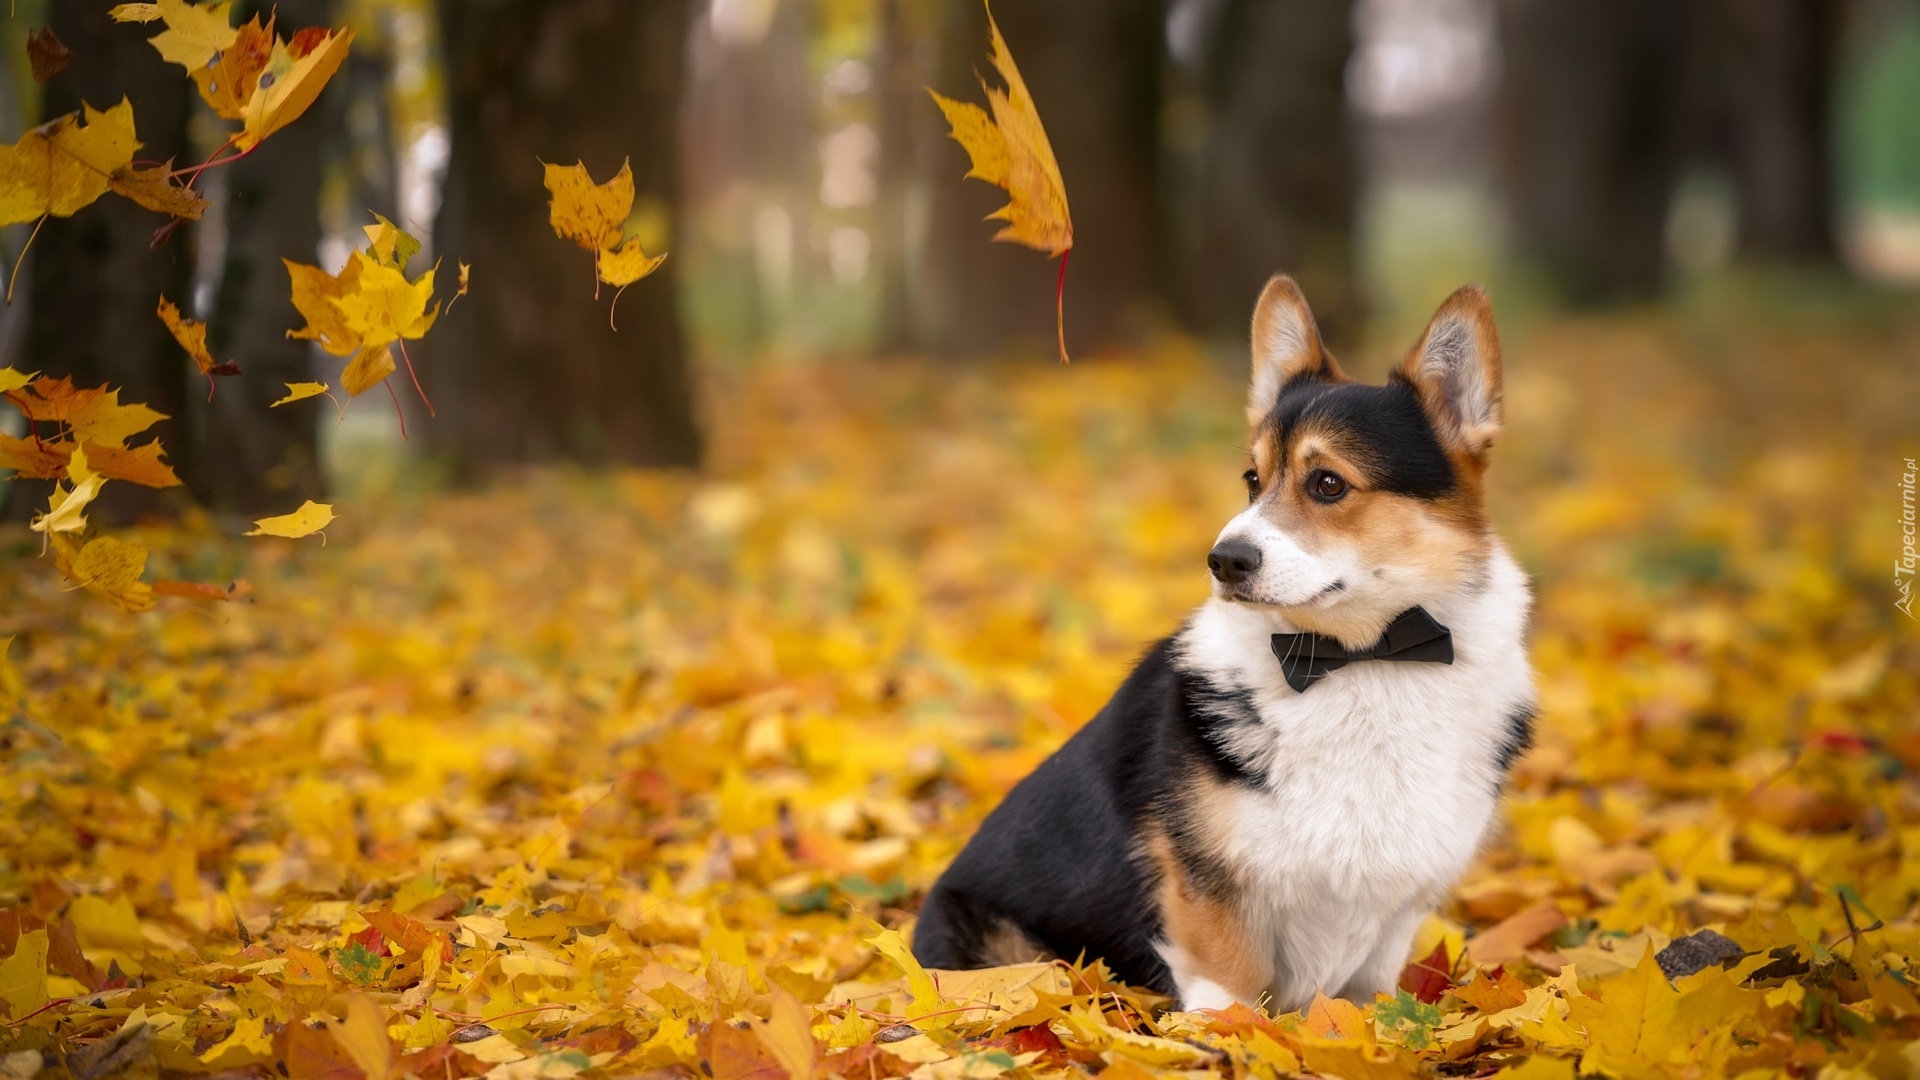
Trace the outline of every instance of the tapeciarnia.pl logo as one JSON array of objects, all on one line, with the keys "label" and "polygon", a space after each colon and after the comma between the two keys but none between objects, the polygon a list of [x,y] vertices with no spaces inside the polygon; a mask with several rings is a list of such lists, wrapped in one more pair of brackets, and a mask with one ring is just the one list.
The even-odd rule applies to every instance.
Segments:
[{"label": "tapeciarnia.pl logo", "polygon": [[1914,458],[1905,458],[1901,481],[1902,510],[1901,515],[1902,543],[1901,557],[1895,563],[1895,588],[1899,595],[1894,605],[1910,618],[1914,619],[1912,590],[1916,571],[1916,520],[1915,497],[1916,463]]}]

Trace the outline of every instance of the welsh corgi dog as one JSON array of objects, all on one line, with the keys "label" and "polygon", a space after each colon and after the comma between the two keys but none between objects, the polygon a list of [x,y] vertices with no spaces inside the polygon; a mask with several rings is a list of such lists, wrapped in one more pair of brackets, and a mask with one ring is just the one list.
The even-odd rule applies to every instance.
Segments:
[{"label": "welsh corgi dog", "polygon": [[1536,698],[1527,649],[1530,595],[1526,578],[1489,524],[1483,498],[1488,452],[1502,429],[1502,358],[1488,296],[1471,285],[1452,294],[1384,386],[1352,381],[1324,346],[1304,296],[1290,277],[1275,276],[1260,295],[1252,322],[1248,506],[1223,527],[1207,558],[1212,594],[1175,634],[1152,647],[1100,713],[1009,793],[928,893],[913,936],[913,951],[924,966],[957,970],[1050,958],[1102,958],[1122,980],[1171,995],[1184,1010],[1267,1004],[1278,1013],[1307,1006],[1317,991],[1362,1002],[1394,989],[1419,924],[1466,869],[1491,825],[1509,764],[1529,745]]}]

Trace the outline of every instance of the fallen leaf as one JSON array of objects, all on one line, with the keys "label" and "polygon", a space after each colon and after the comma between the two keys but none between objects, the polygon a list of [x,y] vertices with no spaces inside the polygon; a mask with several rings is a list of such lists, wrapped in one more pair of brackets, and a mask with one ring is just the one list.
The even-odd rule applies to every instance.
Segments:
[{"label": "fallen leaf", "polygon": [[1467,952],[1473,963],[1482,966],[1495,966],[1509,963],[1522,957],[1526,948],[1566,924],[1566,917],[1551,900],[1539,902],[1512,915],[1468,940]]},{"label": "fallen leaf", "polygon": [[210,583],[175,580],[162,580],[154,582],[151,587],[156,595],[201,601],[222,602],[232,601],[251,593],[253,587],[244,579],[236,579],[229,585],[224,587]]},{"label": "fallen leaf", "polygon": [[50,1000],[47,984],[48,933],[43,928],[20,934],[10,956],[0,963],[0,1001],[8,1005],[10,1016],[17,1020],[40,1008]]},{"label": "fallen leaf", "polygon": [[382,1012],[365,994],[353,993],[346,997],[345,1019],[329,1022],[328,1030],[360,1069],[366,1080],[390,1080],[392,1074],[393,1050]]},{"label": "fallen leaf", "polygon": [[284,515],[260,519],[255,522],[257,529],[246,532],[246,536],[271,536],[289,538],[299,538],[311,535],[323,529],[335,519],[331,504],[318,504],[308,499],[297,511]]}]

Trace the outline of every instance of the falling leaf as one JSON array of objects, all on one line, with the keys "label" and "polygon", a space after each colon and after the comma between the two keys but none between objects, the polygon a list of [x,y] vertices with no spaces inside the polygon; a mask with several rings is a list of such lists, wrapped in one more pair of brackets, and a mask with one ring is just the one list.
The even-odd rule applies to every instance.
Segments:
[{"label": "falling leaf", "polygon": [[301,538],[315,533],[325,528],[334,518],[331,504],[319,504],[308,499],[295,513],[260,519],[255,522],[257,529],[246,532],[246,536],[271,536],[289,538]]},{"label": "falling leaf", "polygon": [[301,382],[299,383],[285,383],[288,393],[283,397],[273,402],[271,407],[275,407],[328,393],[330,388],[325,382]]},{"label": "falling leaf", "polygon": [[461,261],[458,265],[458,274],[457,289],[453,297],[447,301],[446,309],[450,311],[456,301],[467,294],[470,281],[470,265]]},{"label": "falling leaf", "polygon": [[621,168],[613,178],[603,184],[593,183],[583,161],[571,166],[544,164],[544,183],[550,194],[550,222],[556,234],[591,252],[597,253],[619,244],[635,196],[630,161],[623,161]]},{"label": "falling leaf", "polygon": [[230,3],[198,5],[181,0],[158,0],[158,3],[130,3],[117,5],[110,13],[115,20],[125,22],[141,22],[164,21],[166,29],[149,40],[166,62],[182,65],[190,72],[204,67],[213,62],[217,55],[234,43],[238,32],[231,26]]},{"label": "falling leaf", "polygon": [[75,389],[69,376],[56,379],[41,377],[30,385],[8,392],[6,396],[29,420],[64,423],[73,437],[111,447],[123,446],[126,438],[141,432],[167,416],[141,403],[121,404],[118,399],[119,391],[105,388]]},{"label": "falling leaf", "polygon": [[295,55],[288,51],[292,63],[283,66],[277,60],[260,79],[260,88],[246,105],[243,132],[236,137],[234,144],[241,151],[247,151],[275,132],[296,120],[309,108],[344,61],[354,36],[354,30],[344,29],[305,43],[306,52]]},{"label": "falling leaf", "polygon": [[356,397],[380,383],[397,369],[389,345],[381,345],[375,348],[364,348],[349,361],[342,375],[342,385],[351,397]]},{"label": "falling leaf", "polygon": [[583,163],[567,166],[545,164],[545,184],[550,193],[550,222],[557,235],[595,254],[596,287],[601,282],[623,288],[649,275],[667,255],[647,256],[637,237],[623,239],[625,225],[633,210],[634,190],[630,161],[624,161],[617,175],[603,184],[594,184]]},{"label": "falling leaf", "polygon": [[983,84],[993,115],[973,103],[961,102],[928,90],[950,124],[952,137],[968,151],[972,165],[965,177],[980,179],[1007,190],[1011,201],[988,217],[1008,223],[992,239],[1019,243],[1062,260],[1056,299],[1057,330],[1062,361],[1067,359],[1064,337],[1063,297],[1066,254],[1073,248],[1073,231],[1060,170],[1033,101],[988,7],[991,52],[990,61],[1006,85],[1005,91]]},{"label": "falling leaf", "polygon": [[208,65],[191,70],[190,76],[207,105],[221,118],[242,119],[271,58],[276,40],[273,32],[274,18],[270,15],[264,27],[256,15],[235,31],[233,40],[219,52]]},{"label": "falling leaf", "polygon": [[369,263],[360,267],[354,289],[346,290],[336,303],[350,328],[356,333],[363,348],[378,347],[403,339],[418,339],[430,330],[439,312],[438,304],[429,306],[433,291],[436,268],[427,269],[417,280],[409,282],[401,272],[389,266]]},{"label": "falling leaf", "polygon": [[183,318],[177,306],[163,295],[158,304],[157,313],[174,338],[188,353],[209,383],[209,398],[211,400],[214,376],[233,376],[241,373],[238,365],[232,362],[216,363],[206,345],[207,324],[196,320]]},{"label": "falling leaf", "polygon": [[70,455],[66,472],[73,486],[69,488],[57,484],[50,498],[50,511],[36,517],[30,524],[31,530],[48,534],[77,532],[84,530],[87,522],[82,512],[97,496],[106,478],[98,474],[89,467],[84,449],[76,448]]},{"label": "falling leaf", "polygon": [[368,252],[376,263],[404,272],[405,265],[422,249],[420,241],[381,215],[375,213],[376,224],[362,226],[369,241]]},{"label": "falling leaf", "polygon": [[104,112],[85,105],[83,123],[72,113],[29,130],[13,146],[0,146],[0,224],[28,223],[44,216],[69,217],[108,192],[113,174],[129,165],[140,144],[135,136],[132,107],[125,99],[118,105]]},{"label": "falling leaf", "polygon": [[33,381],[37,376],[33,374],[23,373],[11,367],[0,368],[0,394],[4,394],[24,387]]},{"label": "falling leaf", "polygon": [[64,69],[72,59],[72,53],[58,38],[50,27],[39,27],[30,31],[27,40],[27,53],[35,83],[44,83]]},{"label": "falling leaf", "polygon": [[163,165],[148,167],[129,165],[116,170],[109,178],[110,189],[143,207],[181,219],[199,220],[209,204],[199,193],[178,183],[172,175],[172,161]]},{"label": "falling leaf", "polygon": [[[182,481],[164,461],[164,448],[155,440],[131,448],[106,446],[89,440],[84,443],[89,467],[107,479],[123,480],[149,487],[160,488],[178,486]],[[0,468],[13,469],[24,478],[53,479],[65,474],[77,443],[71,440],[46,440],[33,436],[22,438],[0,435]]]}]

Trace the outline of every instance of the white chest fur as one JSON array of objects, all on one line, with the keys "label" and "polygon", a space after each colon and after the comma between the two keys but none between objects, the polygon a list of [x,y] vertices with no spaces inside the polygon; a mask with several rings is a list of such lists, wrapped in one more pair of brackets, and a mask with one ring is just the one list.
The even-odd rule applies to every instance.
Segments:
[{"label": "white chest fur", "polygon": [[[1268,778],[1264,789],[1236,788],[1220,855],[1245,883],[1242,916],[1253,941],[1270,943],[1273,1005],[1282,1010],[1300,1007],[1317,991],[1362,998],[1392,988],[1419,920],[1466,869],[1488,829],[1499,796],[1501,747],[1512,738],[1512,716],[1530,708],[1535,693],[1524,645],[1529,598],[1524,577],[1505,551],[1496,548],[1479,588],[1422,603],[1453,634],[1453,664],[1372,661],[1347,665],[1300,694],[1288,687],[1270,648],[1270,634],[1295,630],[1272,610],[1215,600],[1200,608],[1180,638],[1184,666],[1251,694],[1259,722],[1236,729],[1229,749]],[[1223,1007],[1222,990],[1169,954],[1184,1008]]]}]

